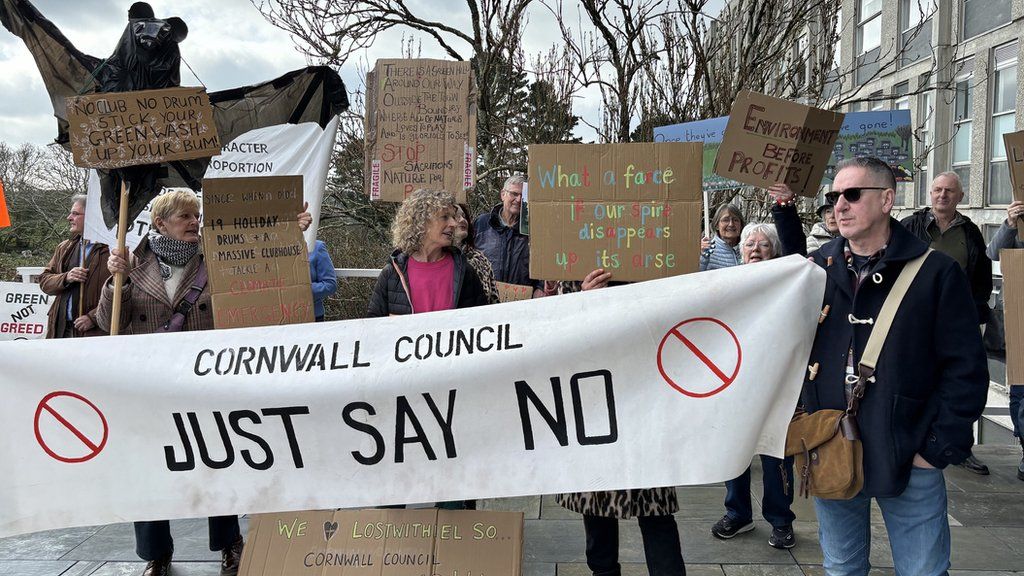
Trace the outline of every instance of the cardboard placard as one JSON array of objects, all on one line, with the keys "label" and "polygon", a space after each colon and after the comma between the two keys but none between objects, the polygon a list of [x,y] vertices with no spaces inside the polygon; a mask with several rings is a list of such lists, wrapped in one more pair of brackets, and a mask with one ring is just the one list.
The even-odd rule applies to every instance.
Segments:
[{"label": "cardboard placard", "polygon": [[1002,249],[999,253],[999,261],[1003,279],[1003,300],[1004,330],[1006,357],[1006,384],[1011,385],[1024,385],[1024,249]]},{"label": "cardboard placard", "polygon": [[817,195],[824,172],[843,122],[844,114],[819,109],[748,91],[741,91],[733,104],[728,125],[714,164],[714,172],[721,176],[759,187],[767,187],[776,183],[785,183],[798,195],[813,197]]},{"label": "cardboard placard", "polygon": [[530,207],[531,215],[530,272],[531,278],[547,280],[582,280],[592,269],[605,268],[618,281],[639,281],[697,271],[702,200],[700,172],[702,149],[701,143],[629,143],[625,144],[586,144],[530,145],[529,151]]},{"label": "cardboard placard", "polygon": [[499,300],[501,303],[532,299],[534,287],[526,285],[521,285],[495,281],[495,285],[498,293]]},{"label": "cardboard placard", "polygon": [[[1009,133],[1003,135],[1005,151],[1011,180],[1013,200],[1024,201],[1024,130],[1019,132]],[[1018,219],[1018,239],[1024,240],[1024,227],[1020,226],[1020,219]]]},{"label": "cardboard placard", "polygon": [[365,131],[366,147],[365,160],[366,188],[372,200],[400,202],[418,188],[443,189],[453,193],[461,204],[466,202],[466,192],[475,186],[476,172],[476,139],[477,93],[470,63],[430,59],[379,59],[367,77]]},{"label": "cardboard placard", "polygon": [[306,574],[320,576],[458,576],[463,575],[520,576],[522,568],[523,514],[518,512],[464,511],[431,509],[418,510],[386,509],[315,511],[258,515],[251,518],[248,536],[239,571],[240,576],[293,576]]},{"label": "cardboard placard", "polygon": [[179,87],[156,90],[92,94],[67,98],[67,112],[74,163],[79,167],[108,169],[214,156],[220,154],[220,143],[208,96],[204,88]]},{"label": "cardboard placard", "polygon": [[204,179],[203,210],[203,244],[212,292],[214,324],[217,329],[313,322],[313,304],[307,250],[296,216],[302,211],[303,193],[302,176],[273,176],[267,177]]}]

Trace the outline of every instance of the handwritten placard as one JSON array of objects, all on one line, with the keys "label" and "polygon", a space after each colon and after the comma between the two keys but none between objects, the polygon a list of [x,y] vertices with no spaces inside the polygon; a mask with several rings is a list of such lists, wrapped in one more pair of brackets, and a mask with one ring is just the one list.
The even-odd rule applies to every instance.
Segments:
[{"label": "handwritten placard", "polygon": [[702,145],[698,143],[630,143],[591,145],[530,145],[529,152],[530,206],[531,214],[530,273],[531,278],[549,280],[579,280],[597,267],[611,271],[615,280],[636,281],[687,273],[697,270],[702,201],[701,182]]},{"label": "handwritten placard", "polygon": [[742,91],[734,102],[725,134],[715,160],[714,171],[720,176],[756,186],[767,187],[776,183],[785,183],[797,194],[810,197],[817,195],[825,169],[833,152],[833,148],[843,122],[844,114],[827,111],[748,91]]},{"label": "handwritten placard", "polygon": [[455,194],[459,202],[466,202],[466,192],[474,187],[476,175],[476,89],[470,63],[428,59],[380,59],[367,77],[367,108],[365,120],[366,153],[365,158],[366,187],[372,200],[401,202],[413,191],[420,188],[445,189]]},{"label": "handwritten placard", "polygon": [[93,94],[67,98],[67,110],[71,145],[75,164],[81,167],[108,169],[214,156],[220,153],[220,143],[208,96],[203,88],[178,87],[158,90]]},{"label": "handwritten placard", "polygon": [[296,217],[302,210],[303,187],[301,175],[240,178],[204,178],[203,207],[204,211],[203,244],[213,296],[214,322],[216,329],[313,322],[313,304],[307,250]]},{"label": "handwritten placard", "polygon": [[533,286],[514,284],[496,281],[495,284],[500,302],[510,302],[531,299],[533,296]]},{"label": "handwritten placard", "polygon": [[516,512],[475,511],[424,509],[396,510],[372,509],[364,510],[313,511],[257,515],[252,518],[239,572],[247,576],[288,576],[308,574],[312,576],[519,576],[522,572],[523,513]]}]

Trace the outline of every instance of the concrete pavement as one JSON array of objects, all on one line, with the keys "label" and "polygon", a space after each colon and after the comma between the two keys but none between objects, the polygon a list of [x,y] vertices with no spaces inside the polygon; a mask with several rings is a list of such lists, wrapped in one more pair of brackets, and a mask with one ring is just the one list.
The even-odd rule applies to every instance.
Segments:
[{"label": "concrete pavement", "polygon": [[[956,467],[946,471],[952,539],[952,576],[1002,576],[1024,573],[1024,484],[1014,474],[1021,455],[1019,447],[988,445],[975,448],[976,455],[992,469],[992,476],[980,477]],[[758,517],[755,530],[729,541],[718,541],[709,534],[712,524],[723,515],[724,485],[678,488],[682,510],[677,514],[688,576],[778,576],[821,575],[821,553],[817,543],[817,524],[810,501],[799,499],[795,502],[797,546],[785,552],[767,546],[770,527]],[[144,564],[135,556],[133,531],[130,523],[50,531],[0,540],[0,576],[132,576],[140,574]],[[524,576],[589,576],[585,563],[583,527],[579,516],[558,506],[550,496],[480,501],[480,508],[525,512]],[[172,521],[176,547],[174,573],[178,576],[216,576],[219,572],[219,553],[208,552],[206,519]],[[646,575],[641,541],[636,521],[622,521],[620,558],[625,576]],[[893,571],[884,528],[876,508],[873,518],[872,575],[892,575]],[[757,519],[761,492],[759,465],[755,464],[752,489]],[[243,533],[248,524],[243,517]]]}]

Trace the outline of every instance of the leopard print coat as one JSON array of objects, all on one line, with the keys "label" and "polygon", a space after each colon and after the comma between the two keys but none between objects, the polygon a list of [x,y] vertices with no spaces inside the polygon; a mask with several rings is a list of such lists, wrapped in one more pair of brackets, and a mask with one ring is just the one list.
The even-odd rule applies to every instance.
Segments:
[{"label": "leopard print coat", "polygon": [[[586,515],[626,519],[642,516],[655,516],[670,515],[678,512],[679,508],[676,491],[673,487],[637,489],[560,494],[555,496],[556,502],[567,509]],[[581,291],[580,282],[558,282],[558,295]]]}]

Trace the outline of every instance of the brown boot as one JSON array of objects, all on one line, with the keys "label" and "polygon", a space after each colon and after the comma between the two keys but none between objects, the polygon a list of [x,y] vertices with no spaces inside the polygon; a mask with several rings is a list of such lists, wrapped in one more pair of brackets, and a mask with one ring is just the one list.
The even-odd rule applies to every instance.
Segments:
[{"label": "brown boot", "polygon": [[222,560],[220,576],[236,576],[238,572],[244,544],[243,538],[239,537],[237,541],[227,548],[222,551]]},{"label": "brown boot", "polygon": [[157,560],[149,561],[146,566],[141,576],[170,576],[170,571],[171,557],[169,556],[165,558]]}]

